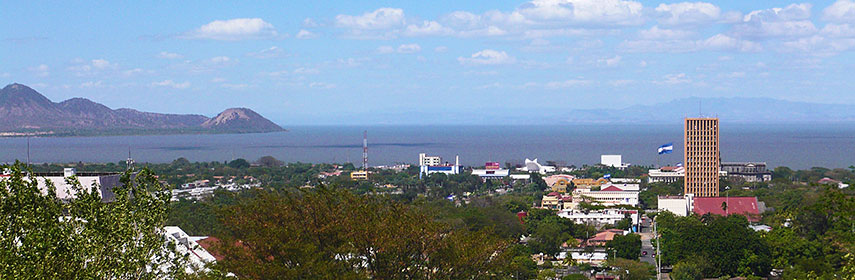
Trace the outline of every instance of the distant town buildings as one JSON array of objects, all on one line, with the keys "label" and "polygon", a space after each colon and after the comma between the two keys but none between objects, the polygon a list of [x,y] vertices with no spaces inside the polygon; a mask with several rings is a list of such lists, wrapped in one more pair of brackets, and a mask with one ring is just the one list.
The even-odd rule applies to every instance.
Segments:
[{"label": "distant town buildings", "polygon": [[648,183],[673,183],[678,181],[684,179],[685,175],[685,169],[681,166],[665,166],[658,169],[649,169],[647,179]]},{"label": "distant town buildings", "polygon": [[427,156],[423,153],[419,154],[420,174],[419,173],[420,178],[424,175],[428,175],[436,173],[442,173],[447,175],[460,174],[459,156],[455,157],[455,164],[442,163],[441,157],[437,156]]},{"label": "distant town buildings", "polygon": [[718,118],[686,118],[684,128],[684,159],[685,169],[684,194],[693,194],[697,197],[714,197],[719,195],[719,174],[720,170],[719,135],[719,122]]},{"label": "distant town buildings", "polygon": [[555,166],[548,166],[539,164],[537,157],[533,160],[526,158],[524,167],[518,169],[518,170],[533,173],[545,174],[557,171]]},{"label": "distant town buildings", "polygon": [[772,172],[767,170],[765,162],[721,162],[721,171],[726,172],[728,178],[738,178],[743,180],[746,182],[767,182],[772,180]]},{"label": "distant town buildings", "polygon": [[628,163],[623,163],[622,160],[622,155],[601,155],[601,165],[620,169],[624,169],[630,166],[630,164]]},{"label": "distant town buildings", "polygon": [[500,180],[510,175],[510,170],[500,168],[499,162],[486,162],[484,168],[485,169],[473,169],[471,174],[478,176],[484,181],[489,180]]},{"label": "distant town buildings", "polygon": [[356,180],[368,180],[369,176],[369,172],[366,170],[362,170],[358,171],[354,171],[350,173],[350,175],[351,179]]}]

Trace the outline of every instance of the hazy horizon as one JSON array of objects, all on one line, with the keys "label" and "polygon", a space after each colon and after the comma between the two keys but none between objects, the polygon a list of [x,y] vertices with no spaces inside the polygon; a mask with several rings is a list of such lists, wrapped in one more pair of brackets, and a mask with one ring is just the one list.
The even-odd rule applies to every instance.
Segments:
[{"label": "hazy horizon", "polygon": [[688,98],[771,98],[783,101],[854,105],[853,84],[847,82],[855,59],[855,2],[850,0],[796,2],[780,1],[694,2],[600,0],[531,1],[334,3],[294,2],[278,5],[263,3],[115,3],[93,4],[16,1],[5,3],[0,15],[8,23],[0,27],[0,81],[29,85],[55,102],[81,96],[114,108],[131,108],[150,112],[203,114],[210,117],[228,107],[248,107],[281,125],[380,124],[449,124],[463,119],[465,124],[488,124],[492,121],[519,124],[540,121],[559,123],[572,110],[643,107]]}]

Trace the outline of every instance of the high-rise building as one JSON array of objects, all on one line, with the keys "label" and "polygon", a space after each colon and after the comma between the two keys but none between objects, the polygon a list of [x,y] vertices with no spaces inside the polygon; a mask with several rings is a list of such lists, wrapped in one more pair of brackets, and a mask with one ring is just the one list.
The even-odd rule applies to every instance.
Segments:
[{"label": "high-rise building", "polygon": [[685,124],[684,137],[685,141],[684,150],[684,166],[685,170],[684,189],[684,194],[692,194],[696,197],[714,197],[719,195],[719,175],[720,165],[719,142],[719,122],[718,118],[685,118]]}]

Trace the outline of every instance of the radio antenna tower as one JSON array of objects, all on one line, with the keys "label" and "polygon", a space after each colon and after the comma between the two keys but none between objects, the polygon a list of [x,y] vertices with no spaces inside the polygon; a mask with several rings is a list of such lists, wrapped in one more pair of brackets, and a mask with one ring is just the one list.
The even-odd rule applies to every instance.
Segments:
[{"label": "radio antenna tower", "polygon": [[363,146],[363,171],[367,171],[368,165],[368,155],[367,136],[367,131],[368,130],[364,131]]},{"label": "radio antenna tower", "polygon": [[127,165],[127,169],[130,170],[133,168],[134,161],[131,156],[131,149],[129,145],[128,150],[128,157],[126,161]]}]

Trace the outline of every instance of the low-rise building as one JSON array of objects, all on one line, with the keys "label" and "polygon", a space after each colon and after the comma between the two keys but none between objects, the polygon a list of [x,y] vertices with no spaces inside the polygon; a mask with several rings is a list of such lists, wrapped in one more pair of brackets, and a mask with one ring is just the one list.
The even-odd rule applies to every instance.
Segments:
[{"label": "low-rise building", "polygon": [[684,179],[685,175],[685,169],[681,166],[667,166],[657,169],[650,169],[648,172],[648,183],[673,183],[678,181]]},{"label": "low-rise building", "polygon": [[449,164],[444,164],[440,163],[442,158],[436,157],[429,157],[424,154],[420,154],[420,178],[424,175],[429,175],[435,173],[442,173],[447,175],[460,174],[459,156],[455,156],[455,162],[453,165]]},{"label": "low-rise building", "polygon": [[570,208],[574,207],[573,200],[572,196],[567,195],[563,195],[557,192],[552,192],[543,196],[541,202],[541,207],[546,209],[559,210]]},{"label": "low-rise building", "polygon": [[[52,183],[56,191],[57,198],[67,200],[75,198],[77,192],[73,187],[73,185],[68,183],[67,179],[75,177],[82,188],[88,191],[93,185],[99,186],[96,190],[99,194],[103,202],[111,202],[115,200],[115,195],[113,189],[122,185],[120,181],[122,174],[113,172],[77,172],[75,168],[66,168],[61,172],[36,172],[25,175],[24,180],[29,180],[31,176],[36,179],[38,184],[38,188],[44,192],[48,190],[48,182]],[[12,176],[4,173],[0,176],[0,180],[6,180]]]},{"label": "low-rise building", "polygon": [[767,170],[765,162],[722,162],[720,165],[721,171],[727,172],[727,178],[738,178],[747,182],[767,182],[772,180],[772,172]]},{"label": "low-rise building", "polygon": [[364,170],[362,171],[354,171],[350,173],[350,175],[351,179],[356,180],[368,180],[369,174],[369,172]]},{"label": "low-rise building", "polygon": [[630,166],[630,164],[628,163],[623,163],[622,160],[622,155],[601,155],[601,165],[602,165],[619,169],[624,169]]},{"label": "low-rise building", "polygon": [[572,182],[574,186],[578,189],[579,188],[587,188],[598,187],[602,185],[603,184],[609,183],[608,179],[602,178],[597,179],[589,178],[579,178],[577,179],[573,179]]},{"label": "low-rise building", "polygon": [[573,209],[563,209],[557,213],[558,216],[564,218],[572,220],[574,223],[596,225],[613,225],[626,218],[628,213],[634,224],[637,224],[637,215],[632,215],[638,211],[633,210],[609,209],[585,211]]},{"label": "low-rise building", "polygon": [[510,175],[510,169],[501,169],[498,162],[487,162],[484,169],[473,169],[471,174],[478,176],[484,181],[489,180],[500,180]]},{"label": "low-rise building", "polygon": [[657,196],[657,207],[659,211],[668,211],[678,216],[686,217],[685,216],[692,212],[692,201],[693,195],[690,194],[685,196]]},{"label": "low-rise building", "polygon": [[573,191],[574,197],[578,197],[582,201],[586,201],[605,206],[625,205],[634,206],[638,206],[638,191],[623,191],[613,186],[599,191],[594,191],[587,189],[578,188]]},{"label": "low-rise building", "polygon": [[525,166],[521,168],[518,168],[518,170],[533,173],[547,174],[556,171],[556,166],[551,166],[541,165],[536,157],[533,161],[527,158],[525,160]]},{"label": "low-rise building", "polygon": [[572,183],[570,182],[576,177],[572,175],[560,174],[556,174],[543,178],[545,182],[551,189],[553,191],[561,193],[566,193],[568,187],[570,187]]},{"label": "low-rise building", "polygon": [[191,274],[206,271],[209,269],[205,267],[208,263],[216,262],[216,258],[198,243],[198,241],[208,238],[207,236],[188,236],[181,228],[174,226],[165,226],[163,232],[163,234],[167,241],[175,245],[175,249],[177,253],[187,257],[188,265],[185,269],[185,272]]},{"label": "low-rise building", "polygon": [[735,214],[743,215],[751,222],[758,222],[761,217],[761,213],[765,212],[765,204],[758,201],[756,197],[694,197],[692,204],[692,211],[700,216],[708,213],[712,214],[725,216]]}]

